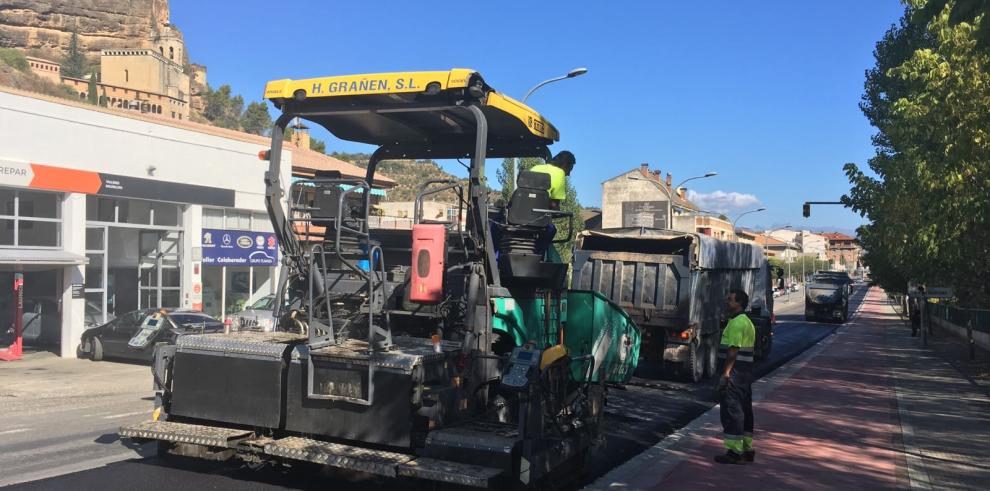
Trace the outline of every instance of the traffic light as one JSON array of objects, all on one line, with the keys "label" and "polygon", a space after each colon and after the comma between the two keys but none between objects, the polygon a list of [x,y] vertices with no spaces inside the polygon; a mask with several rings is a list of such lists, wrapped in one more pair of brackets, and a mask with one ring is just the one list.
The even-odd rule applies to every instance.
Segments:
[{"label": "traffic light", "polygon": [[811,211],[811,204],[809,203],[804,203],[803,206],[803,215],[805,218],[810,217]]}]

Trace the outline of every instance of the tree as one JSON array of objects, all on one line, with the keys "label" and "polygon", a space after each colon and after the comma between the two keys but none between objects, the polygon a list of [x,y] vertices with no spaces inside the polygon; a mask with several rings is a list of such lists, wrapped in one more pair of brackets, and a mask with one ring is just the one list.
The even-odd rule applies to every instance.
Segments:
[{"label": "tree", "polygon": [[326,154],[326,146],[325,142],[319,139],[312,137],[310,139],[310,149],[320,153]]},{"label": "tree", "polygon": [[584,229],[584,223],[581,217],[581,207],[576,189],[571,184],[569,179],[566,184],[565,198],[561,203],[560,210],[568,212],[573,215],[567,220],[562,219],[555,222],[558,229],[557,239],[563,239],[568,230],[567,223],[569,219],[573,231],[573,235],[569,241],[561,243],[555,245],[557,251],[563,262],[570,263],[572,259],[574,236]]},{"label": "tree", "polygon": [[86,62],[85,57],[78,47],[78,36],[76,32],[72,30],[69,46],[65,57],[61,65],[61,75],[74,78],[82,78],[86,69]]},{"label": "tree", "polygon": [[265,102],[250,102],[241,119],[241,126],[245,132],[265,136],[269,134],[273,123]]},{"label": "tree", "polygon": [[[515,189],[515,175],[513,172],[513,166],[514,159],[508,158],[503,160],[499,168],[496,172],[496,176],[501,188],[500,194],[503,201],[507,203]],[[536,165],[543,163],[543,159],[529,157],[527,158],[521,158],[519,164],[520,172],[525,171]]]},{"label": "tree", "polygon": [[203,116],[214,125],[225,128],[237,130],[241,128],[241,119],[243,111],[244,100],[240,95],[232,96],[232,91],[230,86],[225,84],[220,86],[217,90],[213,90],[208,86],[204,96],[205,108],[203,112]]},{"label": "tree", "polygon": [[[877,66],[868,73],[862,109],[879,133],[873,138],[877,153],[868,163],[876,177],[868,175],[853,164],[846,164],[845,171],[853,187],[842,202],[872,221],[859,229],[860,241],[865,250],[864,261],[871,269],[872,279],[889,290],[904,291],[906,278],[926,283],[953,286],[963,304],[990,305],[990,197],[986,191],[990,182],[990,56],[978,41],[985,17],[975,15],[970,22],[958,21],[958,8],[979,3],[949,0],[929,3],[913,0],[899,26],[892,28],[876,47]],[[933,14],[929,9],[938,2],[940,9]]]},{"label": "tree", "polygon": [[908,2],[916,8],[912,18],[913,23],[923,26],[927,25],[941,15],[947,15],[946,21],[949,26],[957,26],[962,22],[977,25],[972,35],[982,49],[990,48],[990,22],[986,23],[978,22],[981,18],[985,19],[990,12],[990,0],[929,0],[925,1],[917,0],[912,0]]},{"label": "tree", "polygon": [[99,101],[98,96],[97,75],[95,71],[91,72],[87,87],[87,98],[88,102],[94,105],[97,105]]}]

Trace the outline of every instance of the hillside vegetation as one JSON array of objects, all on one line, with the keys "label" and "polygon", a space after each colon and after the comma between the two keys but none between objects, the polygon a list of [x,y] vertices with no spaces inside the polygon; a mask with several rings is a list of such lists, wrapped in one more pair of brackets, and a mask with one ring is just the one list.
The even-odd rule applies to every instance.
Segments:
[{"label": "hillside vegetation", "polygon": [[[427,160],[392,160],[379,163],[376,171],[394,180],[398,183],[395,187],[387,191],[387,201],[394,202],[413,201],[421,190],[424,183],[430,180],[457,180],[464,186],[466,193],[467,179],[458,178],[442,169],[436,162]],[[330,156],[349,162],[362,168],[366,168],[371,155],[364,153],[346,153],[334,152]],[[452,203],[456,203],[456,194],[452,191],[445,191],[432,196],[428,200]]]},{"label": "hillside vegetation", "polygon": [[70,87],[58,84],[32,73],[24,54],[17,50],[9,48],[0,48],[0,86],[4,86],[61,98],[79,100],[78,94]]}]

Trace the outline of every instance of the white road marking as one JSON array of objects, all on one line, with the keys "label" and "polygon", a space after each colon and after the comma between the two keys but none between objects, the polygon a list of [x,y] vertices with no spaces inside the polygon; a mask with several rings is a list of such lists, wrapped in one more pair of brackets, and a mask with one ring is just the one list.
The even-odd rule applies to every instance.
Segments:
[{"label": "white road marking", "polygon": [[26,432],[31,430],[31,428],[17,428],[19,429],[14,429],[2,431],[0,431],[0,435],[12,434],[17,433]]},{"label": "white road marking", "polygon": [[105,416],[103,416],[103,419],[113,419],[144,414],[149,414],[150,412],[146,410],[142,411],[132,412]]}]

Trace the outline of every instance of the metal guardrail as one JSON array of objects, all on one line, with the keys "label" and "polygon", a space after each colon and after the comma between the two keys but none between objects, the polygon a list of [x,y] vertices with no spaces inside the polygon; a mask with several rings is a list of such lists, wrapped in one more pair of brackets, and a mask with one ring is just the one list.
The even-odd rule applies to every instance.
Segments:
[{"label": "metal guardrail", "polygon": [[940,318],[960,327],[965,328],[972,323],[972,329],[976,331],[985,332],[990,332],[990,310],[978,309],[964,309],[949,305],[934,303],[928,304],[932,316]]}]

